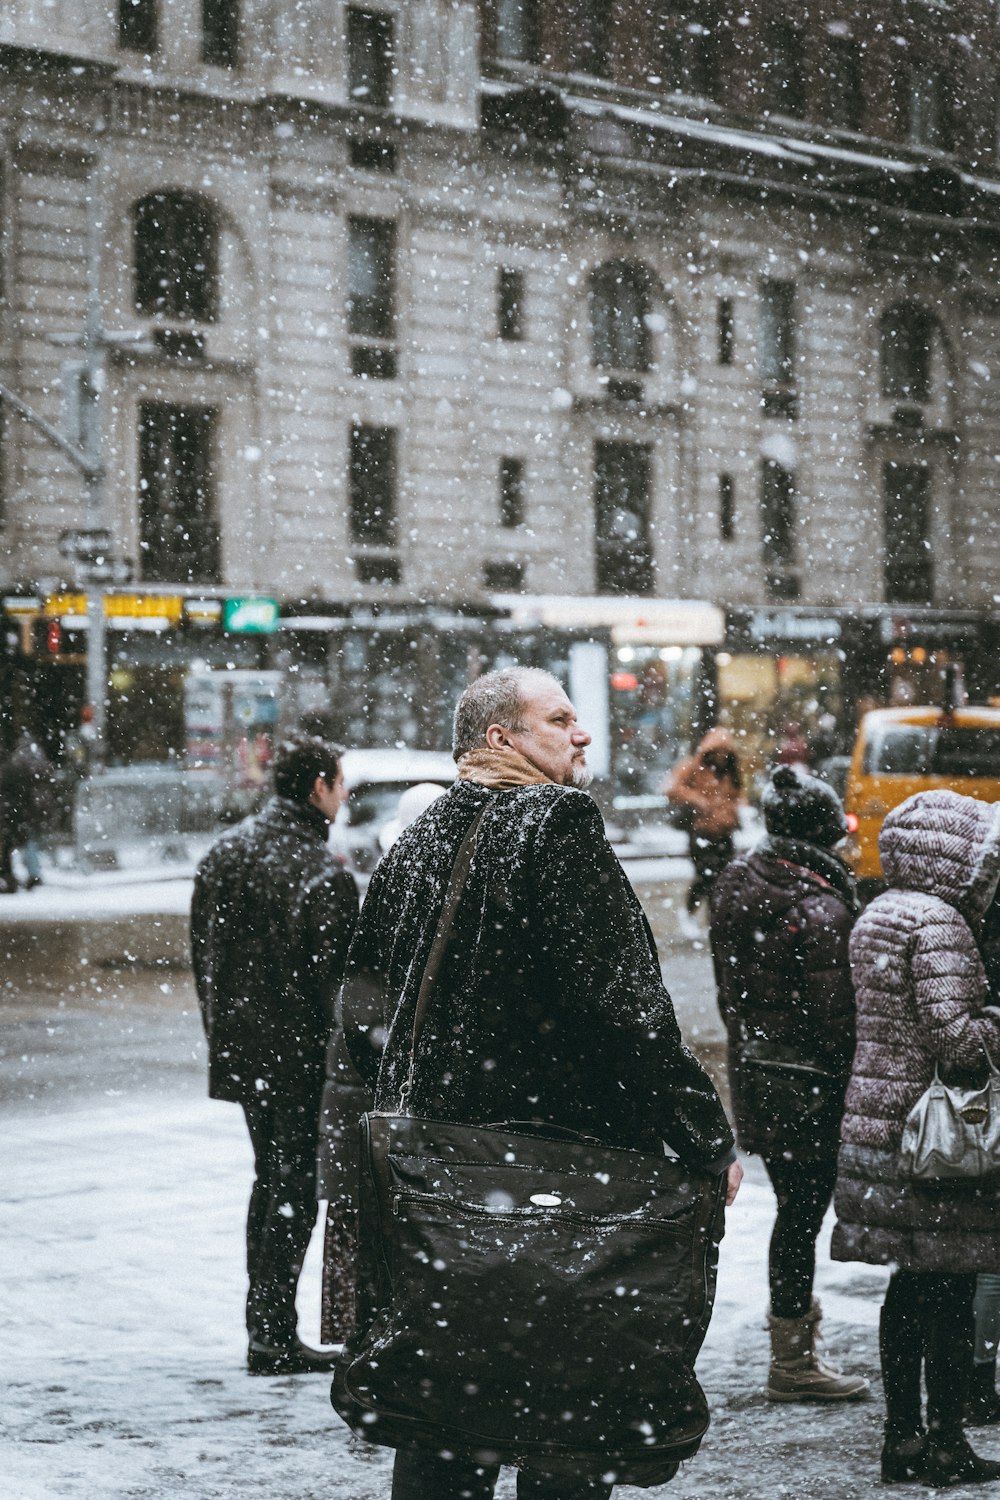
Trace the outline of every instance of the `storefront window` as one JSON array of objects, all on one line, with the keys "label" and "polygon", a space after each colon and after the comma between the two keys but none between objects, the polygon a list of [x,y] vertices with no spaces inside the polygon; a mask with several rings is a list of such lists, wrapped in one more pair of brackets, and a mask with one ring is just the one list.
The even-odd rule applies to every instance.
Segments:
[{"label": "storefront window", "polygon": [[699,647],[639,645],[623,645],[612,653],[610,708],[612,740],[612,756],[616,798],[659,796],[672,766],[689,750],[692,734],[694,685],[702,654]]},{"label": "storefront window", "polygon": [[719,653],[716,658],[721,722],[735,734],[753,792],[754,781],[759,785],[767,769],[780,755],[791,754],[797,746],[803,751],[802,758],[813,764],[835,752],[835,733],[842,709],[842,653],[832,649],[808,654],[780,654],[772,655]]}]

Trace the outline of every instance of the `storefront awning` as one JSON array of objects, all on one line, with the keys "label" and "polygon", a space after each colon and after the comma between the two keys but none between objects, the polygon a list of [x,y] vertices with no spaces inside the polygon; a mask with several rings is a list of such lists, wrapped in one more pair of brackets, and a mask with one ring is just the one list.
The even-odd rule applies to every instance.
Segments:
[{"label": "storefront awning", "polygon": [[508,613],[517,625],[574,630],[598,629],[609,630],[614,644],[693,645],[718,645],[725,639],[725,618],[722,610],[709,602],[700,600],[673,600],[639,596],[581,596],[493,594],[488,596],[491,604]]}]

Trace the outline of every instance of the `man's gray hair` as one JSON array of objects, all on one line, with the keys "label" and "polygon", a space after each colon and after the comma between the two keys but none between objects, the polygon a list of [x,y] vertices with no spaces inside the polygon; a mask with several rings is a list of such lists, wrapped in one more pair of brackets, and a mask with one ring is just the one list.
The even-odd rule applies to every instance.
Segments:
[{"label": "man's gray hair", "polygon": [[522,720],[526,689],[534,680],[558,684],[557,679],[543,669],[515,666],[490,672],[478,677],[463,693],[455,709],[453,735],[453,756],[457,762],[464,754],[483,745],[489,725],[497,724],[513,732],[522,731],[525,727]]}]

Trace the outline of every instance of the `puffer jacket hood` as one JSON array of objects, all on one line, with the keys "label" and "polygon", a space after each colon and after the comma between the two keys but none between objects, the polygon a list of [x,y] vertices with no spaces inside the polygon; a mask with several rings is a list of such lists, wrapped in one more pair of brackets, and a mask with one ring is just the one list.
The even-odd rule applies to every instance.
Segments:
[{"label": "puffer jacket hood", "polygon": [[720,727],[716,727],[709,730],[702,738],[695,753],[698,759],[709,753],[736,754],[736,748],[735,742],[729,731]]},{"label": "puffer jacket hood", "polygon": [[886,816],[878,839],[883,875],[889,888],[932,893],[959,911],[973,927],[979,927],[992,901],[1000,879],[1000,803],[986,803],[942,788],[914,794]]}]

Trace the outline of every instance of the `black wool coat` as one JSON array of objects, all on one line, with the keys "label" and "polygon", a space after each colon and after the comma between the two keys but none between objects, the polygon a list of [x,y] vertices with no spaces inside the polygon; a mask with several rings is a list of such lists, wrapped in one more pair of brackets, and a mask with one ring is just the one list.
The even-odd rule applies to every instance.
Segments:
[{"label": "black wool coat", "polygon": [[[843,1100],[855,1044],[855,1006],[849,959],[849,940],[855,917],[855,901],[849,873],[836,856],[803,841],[775,840],[727,865],[711,892],[711,938],[719,1002],[729,1041],[729,1078],[740,1146],[747,1151],[801,1161],[836,1156]],[[775,1045],[789,1061],[823,1070],[829,1081],[817,1075],[809,1084],[816,1091],[816,1115],[790,1112],[788,1092],[769,1084],[767,1074],[745,1064],[744,1047],[751,1039]]]},{"label": "black wool coat", "polygon": [[411,1111],[426,1117],[467,1122],[535,1120],[589,1132],[612,1145],[655,1150],[663,1140],[689,1165],[721,1172],[731,1158],[733,1136],[712,1083],[682,1041],[646,919],[605,836],[599,809],[585,792],[550,784],[496,791],[460,780],[401,835],[374,872],[351,949],[344,992],[344,1036],[354,1064],[381,1108],[396,1110],[407,1071],[416,998],[456,854],[479,809],[487,804],[476,851],[417,1051]]},{"label": "black wool coat", "polygon": [[328,821],[309,805],[274,796],[259,813],[243,822],[213,845],[196,872],[191,921],[193,968],[209,1049],[209,1094],[216,1098],[248,1103],[268,1096],[279,1102],[317,1108],[323,1080],[325,1049],[350,941],[357,920],[358,898],[355,880],[327,845]]}]

